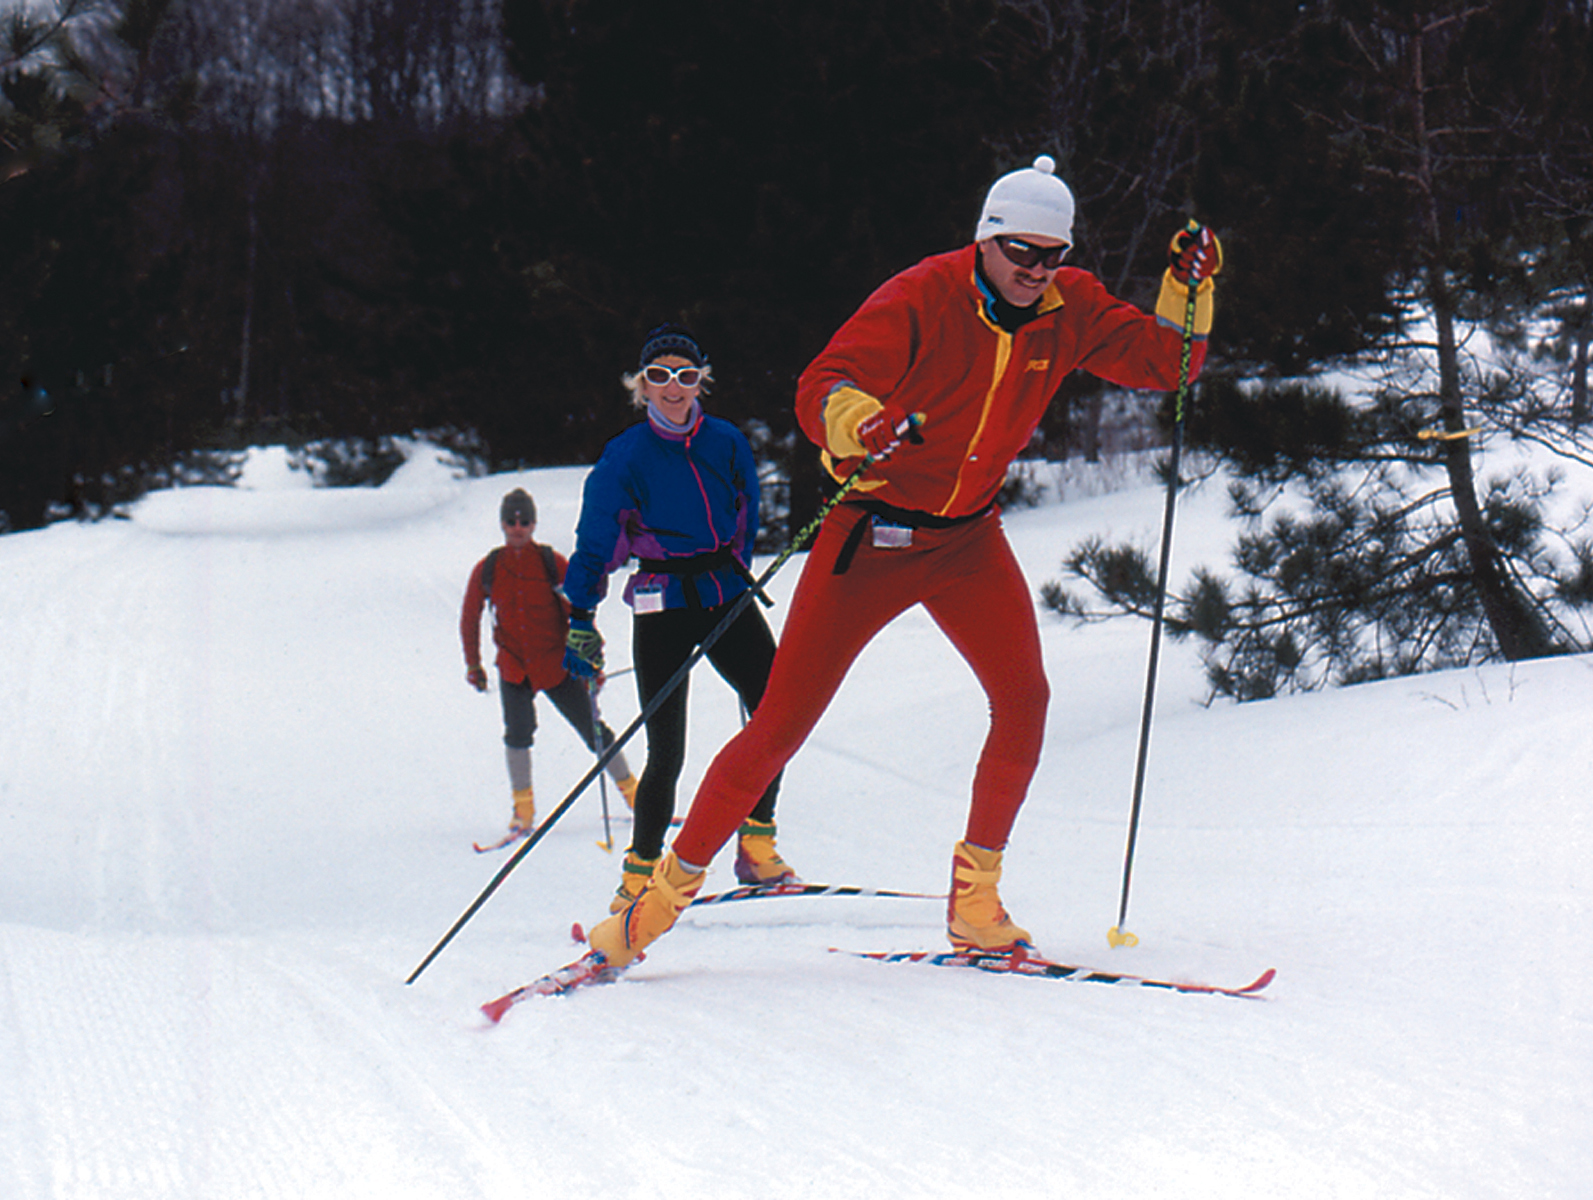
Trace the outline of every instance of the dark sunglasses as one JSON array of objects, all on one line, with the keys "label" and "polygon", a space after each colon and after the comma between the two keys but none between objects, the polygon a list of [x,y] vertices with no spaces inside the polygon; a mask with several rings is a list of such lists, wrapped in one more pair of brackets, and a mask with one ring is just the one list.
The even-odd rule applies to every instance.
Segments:
[{"label": "dark sunglasses", "polygon": [[1049,247],[1040,247],[1016,237],[996,236],[995,241],[1005,257],[1014,264],[1022,268],[1028,269],[1040,266],[1047,270],[1053,270],[1059,267],[1071,246],[1067,243]]},{"label": "dark sunglasses", "polygon": [[700,368],[689,366],[672,369],[661,364],[653,364],[644,368],[643,375],[646,382],[655,386],[665,386],[673,379],[677,380],[683,388],[693,388],[700,384],[704,372]]},{"label": "dark sunglasses", "polygon": [[502,518],[502,524],[506,526],[533,526],[535,523],[531,517],[521,514],[511,514]]}]

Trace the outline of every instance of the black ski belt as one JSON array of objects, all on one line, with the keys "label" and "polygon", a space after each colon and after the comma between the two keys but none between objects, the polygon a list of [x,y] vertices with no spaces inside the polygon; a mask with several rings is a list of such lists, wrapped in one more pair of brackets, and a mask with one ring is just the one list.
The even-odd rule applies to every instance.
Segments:
[{"label": "black ski belt", "polygon": [[844,574],[849,568],[873,516],[893,524],[917,528],[940,530],[952,528],[983,518],[995,508],[994,501],[975,513],[957,517],[950,517],[897,507],[878,500],[860,499],[844,501],[842,507],[860,509],[864,515],[855,523],[842,546],[832,570],[835,575]]},{"label": "black ski belt", "polygon": [[660,559],[638,558],[639,566],[648,573],[679,576],[689,607],[697,611],[704,608],[694,577],[729,567],[745,581],[765,607],[772,607],[772,601],[761,589],[752,573],[735,555],[731,546],[725,545],[715,550],[693,555]]}]

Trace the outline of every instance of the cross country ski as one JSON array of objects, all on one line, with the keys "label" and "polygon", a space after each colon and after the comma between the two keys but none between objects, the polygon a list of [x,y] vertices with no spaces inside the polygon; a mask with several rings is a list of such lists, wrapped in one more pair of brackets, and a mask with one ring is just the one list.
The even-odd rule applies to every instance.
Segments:
[{"label": "cross country ski", "polygon": [[[477,841],[472,843],[473,850],[479,854],[489,853],[506,848],[520,841],[533,832],[535,827],[512,829],[499,838],[487,842]],[[670,822],[670,828],[678,828],[683,820],[678,818]],[[601,840],[596,843],[601,848],[606,844]]]},{"label": "cross country ski", "polygon": [[533,826],[523,828],[513,828],[503,836],[491,842],[473,842],[473,850],[479,854],[493,852],[507,847],[525,838],[533,831]]},{"label": "cross country ski", "polygon": [[832,885],[789,880],[768,884],[747,885],[694,899],[689,907],[697,907],[757,899],[791,897],[823,896],[874,897],[945,900],[945,893],[936,894],[871,888],[848,885]]},{"label": "cross country ski", "polygon": [[[831,952],[878,961],[978,969],[987,972],[1147,988],[1190,994],[1221,995],[1240,998],[1257,998],[1273,981],[1277,972],[1270,967],[1249,984],[1235,987],[1188,981],[1163,980],[1061,963],[1032,954],[1001,954],[970,952],[860,952],[831,947]],[[603,952],[593,950],[560,968],[481,1006],[481,1010],[494,1025],[500,1023],[509,1010],[522,1001],[537,996],[560,996],[589,985],[612,982],[622,974],[622,969],[610,968]]]},{"label": "cross country ski", "polygon": [[[481,1010],[493,1024],[499,1023],[510,1009],[522,1001],[534,996],[561,996],[581,986],[611,982],[619,977],[623,969],[610,967],[606,957],[601,951],[593,950],[560,968],[481,1006]],[[634,962],[641,962],[644,956],[639,955]]]},{"label": "cross country ski", "polygon": [[1194,982],[1156,979],[1056,962],[1030,953],[1006,954],[971,952],[863,952],[832,948],[833,952],[884,962],[922,964],[946,967],[972,968],[994,973],[1011,974],[1159,989],[1192,994],[1212,994],[1239,997],[1255,997],[1271,984],[1277,972],[1270,967],[1249,984],[1233,987]]},{"label": "cross country ski", "polygon": [[[787,880],[768,884],[745,885],[694,899],[689,907],[697,907],[761,899],[822,896],[840,896],[862,898],[890,898],[946,900],[945,893],[938,894],[870,888],[853,885],[833,885]],[[572,925],[571,936],[576,943],[586,942],[586,933],[583,925],[577,922]]]}]

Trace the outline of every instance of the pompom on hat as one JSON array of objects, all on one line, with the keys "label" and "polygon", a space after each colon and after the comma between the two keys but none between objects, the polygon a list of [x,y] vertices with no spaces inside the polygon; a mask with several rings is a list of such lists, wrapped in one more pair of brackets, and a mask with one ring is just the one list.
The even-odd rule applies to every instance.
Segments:
[{"label": "pompom on hat", "polygon": [[665,355],[677,355],[685,358],[699,368],[707,365],[707,358],[694,334],[680,325],[666,323],[655,328],[647,334],[639,357],[639,366],[644,367],[656,359]]},{"label": "pompom on hat", "polygon": [[1048,155],[1039,155],[1031,167],[1018,169],[1003,176],[992,185],[985,201],[975,235],[976,242],[997,236],[1036,235],[1055,238],[1071,245],[1075,203],[1070,189],[1055,175],[1056,161]]}]

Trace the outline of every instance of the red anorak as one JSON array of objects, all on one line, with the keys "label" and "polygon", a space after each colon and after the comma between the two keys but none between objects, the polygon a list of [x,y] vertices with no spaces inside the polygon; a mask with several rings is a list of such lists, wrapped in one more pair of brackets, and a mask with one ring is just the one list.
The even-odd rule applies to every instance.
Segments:
[{"label": "red anorak", "polygon": [[[977,244],[924,260],[883,284],[846,323],[799,378],[796,415],[809,439],[826,446],[824,406],[833,389],[847,384],[906,413],[923,413],[925,442],[877,467],[858,490],[895,507],[947,517],[969,516],[990,505],[1002,485],[1009,465],[1027,445],[1046,408],[1071,370],[1081,369],[1125,388],[1167,390],[1177,387],[1183,331],[1109,294],[1094,275],[1064,266],[1039,303],[1039,315],[1010,334],[991,321],[976,273]],[[837,479],[846,477],[860,459],[829,460],[825,461]],[[1191,379],[1198,374],[1206,353],[1205,339],[1197,339],[1191,356]]]},{"label": "red anorak", "polygon": [[[558,578],[549,578],[541,546],[534,542],[522,548],[501,547],[496,553],[492,587],[493,639],[497,647],[496,665],[505,682],[528,683],[541,692],[557,686],[566,677],[563,661],[567,631],[567,606],[554,588],[562,582],[568,561],[555,551],[552,556]],[[486,558],[474,566],[466,591],[461,614],[460,631],[467,666],[480,663],[480,620],[486,597],[482,582]]]}]

